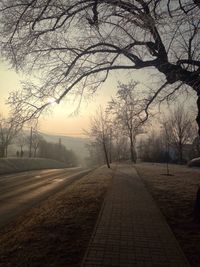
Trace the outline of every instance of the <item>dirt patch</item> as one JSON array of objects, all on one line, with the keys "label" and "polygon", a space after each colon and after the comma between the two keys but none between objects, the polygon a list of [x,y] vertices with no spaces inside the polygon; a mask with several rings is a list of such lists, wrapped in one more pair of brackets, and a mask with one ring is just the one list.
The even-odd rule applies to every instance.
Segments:
[{"label": "dirt patch", "polygon": [[195,223],[192,216],[193,209],[197,190],[200,183],[200,170],[190,169],[184,166],[170,165],[170,172],[171,176],[163,176],[166,166],[163,164],[137,164],[136,167],[138,172],[144,181],[147,187],[153,196],[165,217],[181,246],[192,267],[196,267],[200,266],[200,225]]},{"label": "dirt patch", "polygon": [[53,197],[49,197],[46,201],[42,202],[39,206],[29,211],[26,215],[22,216],[16,221],[12,223],[0,232],[0,266],[5,267],[15,267],[40,266],[70,267],[79,266],[84,253],[89,241],[103,201],[106,192],[112,180],[112,171],[104,167],[94,171],[79,181],[64,189]]}]

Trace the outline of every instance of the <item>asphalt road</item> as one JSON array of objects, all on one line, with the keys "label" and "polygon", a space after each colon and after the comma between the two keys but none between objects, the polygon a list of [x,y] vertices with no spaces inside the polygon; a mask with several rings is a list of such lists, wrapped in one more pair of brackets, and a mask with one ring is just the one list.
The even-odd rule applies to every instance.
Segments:
[{"label": "asphalt road", "polygon": [[1,228],[21,214],[37,204],[41,201],[45,199],[49,196],[54,194],[82,177],[91,171],[89,169],[85,170],[78,168],[67,168],[65,169],[61,169],[29,171],[25,172],[6,175],[1,175],[0,178],[0,228]]}]

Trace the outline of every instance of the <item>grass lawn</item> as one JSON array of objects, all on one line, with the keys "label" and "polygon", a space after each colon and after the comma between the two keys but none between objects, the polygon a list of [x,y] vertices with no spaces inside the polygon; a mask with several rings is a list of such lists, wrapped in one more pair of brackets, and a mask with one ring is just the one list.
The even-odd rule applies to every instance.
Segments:
[{"label": "grass lawn", "polygon": [[50,159],[42,158],[24,158],[26,157],[21,158],[17,157],[12,157],[14,158],[0,158],[0,174],[7,174],[12,173],[25,171],[32,170],[52,169],[56,169],[69,167],[65,164],[65,163]]},{"label": "grass lawn", "polygon": [[140,163],[136,165],[136,169],[154,198],[160,208],[181,246],[191,265],[195,267],[200,266],[200,224],[195,223],[193,222],[192,213],[197,190],[197,185],[200,185],[200,169],[193,169],[185,166],[171,165],[169,167],[171,176],[166,176],[166,164],[160,164]]},{"label": "grass lawn", "polygon": [[62,190],[62,191],[44,201],[9,225],[0,232],[0,266],[5,267],[22,267],[33,266],[44,267],[48,266],[63,267],[69,267],[80,266],[80,262],[86,249],[92,233],[95,224],[106,192],[112,180],[112,170],[108,170],[105,166],[94,171],[72,185]]}]

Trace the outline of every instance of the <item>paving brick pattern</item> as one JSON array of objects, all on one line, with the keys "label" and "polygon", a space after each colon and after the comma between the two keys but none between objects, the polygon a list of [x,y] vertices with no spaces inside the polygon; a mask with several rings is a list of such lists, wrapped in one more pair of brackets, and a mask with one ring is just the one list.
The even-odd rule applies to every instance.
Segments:
[{"label": "paving brick pattern", "polygon": [[167,224],[164,218],[133,167],[129,165],[119,165],[115,173],[112,186],[106,198],[94,232],[90,243],[81,267],[113,267],[128,267],[132,266],[143,267],[190,267],[174,236]]}]

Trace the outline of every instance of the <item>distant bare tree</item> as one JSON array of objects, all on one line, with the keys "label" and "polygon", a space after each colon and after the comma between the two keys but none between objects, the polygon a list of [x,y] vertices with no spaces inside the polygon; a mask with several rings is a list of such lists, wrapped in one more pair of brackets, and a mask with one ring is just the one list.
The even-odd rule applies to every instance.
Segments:
[{"label": "distant bare tree", "polygon": [[138,112],[142,109],[140,101],[136,99],[135,94],[135,87],[139,84],[135,82],[131,82],[127,84],[123,84],[119,83],[117,92],[116,97],[112,99],[109,103],[109,109],[112,114],[113,114],[114,118],[113,120],[116,126],[117,124],[120,129],[118,130],[127,137],[129,138],[130,144],[130,152],[131,160],[132,162],[136,162],[136,151],[135,147],[136,137],[141,131],[142,124]]},{"label": "distant bare tree", "polygon": [[19,125],[16,125],[13,119],[11,118],[5,119],[1,114],[0,117],[0,143],[1,157],[7,157],[8,147],[11,143],[14,138],[17,134],[19,130]]},{"label": "distant bare tree", "polygon": [[36,130],[34,131],[33,132],[32,136],[32,140],[33,156],[36,157],[37,155],[37,150],[39,149],[39,145],[40,143],[43,139],[43,137],[39,134],[37,130]]},{"label": "distant bare tree", "polygon": [[18,122],[22,122],[31,118],[38,117],[43,110],[52,103],[50,97],[58,103],[72,90],[83,93],[84,89],[93,93],[107,78],[109,73],[114,70],[134,70],[150,68],[156,70],[158,75],[161,79],[165,78],[161,86],[156,88],[145,97],[147,101],[145,110],[147,119],[149,108],[157,97],[160,101],[168,99],[180,89],[184,90],[186,85],[193,89],[198,98],[197,102],[198,110],[197,122],[200,130],[200,55],[199,51],[200,5],[198,0],[139,0],[133,1],[123,0],[89,0],[85,1],[77,0],[66,1],[62,0],[32,0],[28,1],[20,0],[13,1],[9,0],[0,0],[0,43],[2,54],[16,69],[20,69],[30,74],[38,69],[43,82],[40,86],[26,83],[22,92],[15,92],[10,95],[9,102],[17,115]]},{"label": "distant bare tree", "polygon": [[167,137],[168,143],[175,148],[178,154],[179,162],[179,163],[183,163],[183,151],[184,147],[188,142],[192,142],[194,134],[194,129],[191,118],[189,115],[188,111],[186,109],[183,105],[179,105],[179,106],[170,112],[170,113],[162,124],[165,133]]},{"label": "distant bare tree", "polygon": [[29,149],[29,157],[35,157],[37,156],[37,152],[39,148],[40,142],[44,140],[41,134],[40,135],[37,129],[38,128],[35,128],[31,127],[30,134],[26,136],[26,144],[28,145]]},{"label": "distant bare tree", "polygon": [[96,143],[101,145],[104,155],[105,161],[107,165],[108,168],[110,168],[109,155],[109,149],[110,139],[109,141],[110,135],[110,124],[106,112],[103,112],[102,108],[100,107],[97,111],[95,116],[91,118],[90,127],[89,131],[86,131],[86,134],[90,135],[88,136],[94,139]]}]

